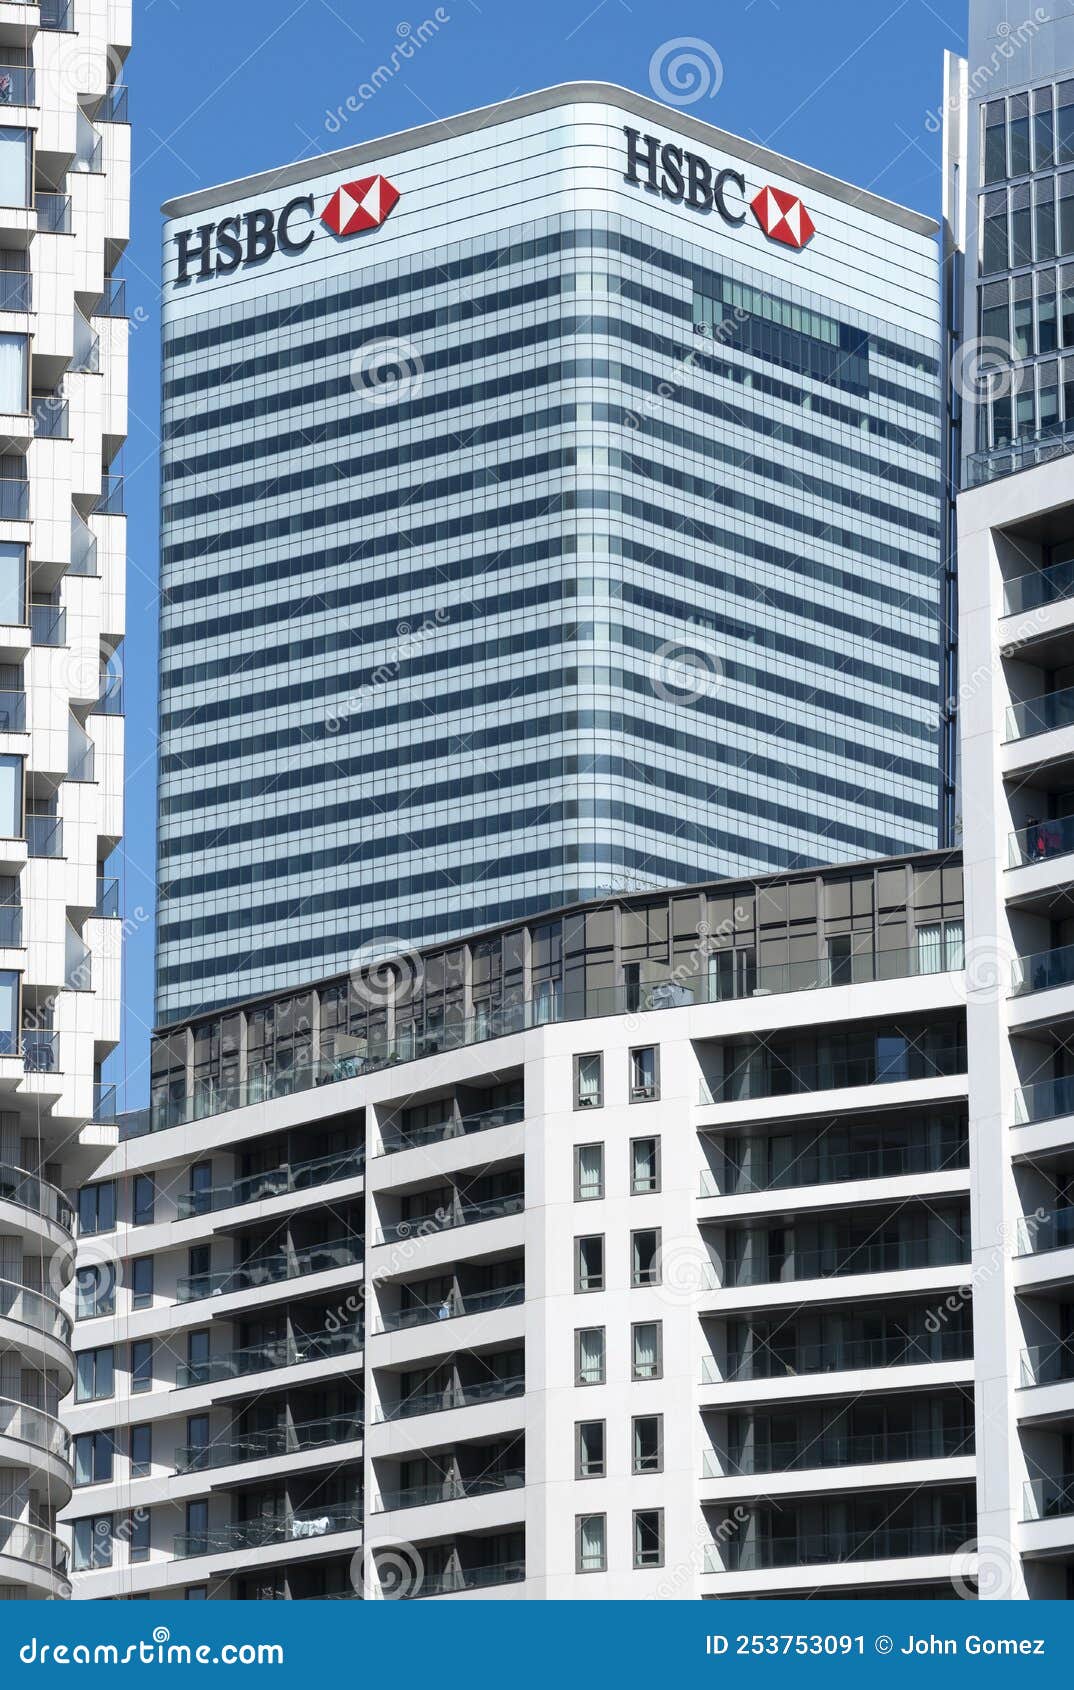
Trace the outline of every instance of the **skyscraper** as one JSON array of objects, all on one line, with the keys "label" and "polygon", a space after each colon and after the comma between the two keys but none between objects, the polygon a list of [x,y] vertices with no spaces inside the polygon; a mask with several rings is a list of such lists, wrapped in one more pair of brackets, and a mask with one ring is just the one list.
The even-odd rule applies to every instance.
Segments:
[{"label": "skyscraper", "polygon": [[107,862],[121,835],[123,737],[120,647],[124,629],[125,516],[118,456],[126,432],[127,352],[124,285],[114,274],[128,239],[130,152],[125,89],[118,82],[130,43],[130,0],[90,6],[67,0],[0,7],[0,310],[0,942],[0,1597],[52,1598],[66,1593],[67,1552],[55,1520],[72,1491],[71,1444],[57,1413],[74,1380],[70,1315],[60,1302],[73,1270],[73,1216],[65,1192],[78,1187],[114,1143],[114,1102],[99,1069],[119,1038],[120,905]]},{"label": "skyscraper", "polygon": [[162,1022],[334,975],[364,959],[605,893],[922,848],[936,843],[940,682],[940,353],[935,226],[927,219],[622,89],[576,83],[173,201],[164,233],[164,399],[158,1017]]}]

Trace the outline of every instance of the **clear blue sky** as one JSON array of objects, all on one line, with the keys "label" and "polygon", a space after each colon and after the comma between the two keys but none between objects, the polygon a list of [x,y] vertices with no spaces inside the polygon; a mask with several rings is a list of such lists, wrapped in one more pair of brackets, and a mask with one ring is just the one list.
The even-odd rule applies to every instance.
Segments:
[{"label": "clear blue sky", "polygon": [[[131,309],[131,430],[126,452],[130,554],[126,656],[128,727],[128,807],[123,862],[126,912],[154,908],[159,210],[162,200],[207,184],[369,139],[539,87],[577,78],[602,79],[653,94],[650,66],[668,42],[699,40],[711,88],[683,108],[697,116],[934,215],[939,199],[939,141],[929,117],[940,105],[943,49],[963,50],[967,0],[729,0],[707,5],[670,0],[451,0],[386,6],[345,0],[135,0],[135,46],[128,67],[134,128],[133,240],[125,262]],[[132,934],[126,953],[124,1044],[110,1068],[126,1107],[138,1107],[146,1098],[148,1038],[152,1017],[152,920]],[[390,61],[402,34],[437,16],[446,21],[342,127],[325,121]]]}]

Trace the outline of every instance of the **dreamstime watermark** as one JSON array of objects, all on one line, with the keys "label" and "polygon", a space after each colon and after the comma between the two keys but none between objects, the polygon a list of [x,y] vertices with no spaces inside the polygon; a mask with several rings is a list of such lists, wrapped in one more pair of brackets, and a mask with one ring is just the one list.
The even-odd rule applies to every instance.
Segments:
[{"label": "dreamstime watermark", "polygon": [[1020,1559],[1010,1544],[1000,1539],[981,1538],[969,1540],[955,1551],[950,1561],[949,1576],[955,1595],[964,1600],[989,1599],[1009,1599],[1015,1594],[1016,1572]]},{"label": "dreamstime watermark", "polygon": [[654,95],[670,105],[683,107],[717,95],[724,81],[724,67],[719,54],[711,43],[696,37],[677,37],[664,42],[652,54],[648,69],[649,81]]},{"label": "dreamstime watermark", "polygon": [[[997,43],[989,58],[969,71],[967,85],[970,98],[977,97],[988,88],[1007,63],[1035,39],[1043,25],[1050,21],[1050,14],[1044,6],[1038,6],[1030,16],[1016,26],[1004,20],[996,27]],[[958,96],[953,96],[925,116],[925,128],[931,135],[941,132],[946,115],[958,108]]]},{"label": "dreamstime watermark", "polygon": [[366,1599],[397,1600],[410,1599],[420,1595],[426,1579],[426,1569],[421,1553],[414,1544],[375,1540],[365,1544],[355,1552],[350,1565],[350,1582],[355,1591]]},{"label": "dreamstime watermark", "polygon": [[723,662],[718,653],[709,646],[675,640],[663,642],[654,652],[649,665],[649,675],[655,695],[666,703],[685,705],[698,704],[703,698],[715,698],[723,689],[725,674]]},{"label": "dreamstime watermark", "polygon": [[335,734],[372,699],[378,688],[398,680],[403,664],[413,659],[440,632],[450,619],[447,608],[438,608],[430,617],[426,617],[416,628],[405,622],[400,622],[397,627],[398,642],[378,665],[367,681],[334,712],[326,718],[325,727],[328,733]]},{"label": "dreamstime watermark", "polygon": [[1019,395],[1032,379],[1031,369],[1018,361],[1014,348],[1001,338],[985,336],[966,339],[958,346],[951,360],[951,378],[954,389],[966,403],[978,405],[988,400],[1003,400]]},{"label": "dreamstime watermark", "polygon": [[325,110],[324,127],[329,134],[338,135],[352,117],[361,112],[406,66],[427,43],[435,38],[441,28],[452,20],[444,7],[437,7],[432,16],[413,27],[407,20],[396,24],[396,40],[385,62],[379,63],[366,79],[336,108]]},{"label": "dreamstime watermark", "polygon": [[923,1327],[932,1337],[939,1334],[970,1305],[975,1292],[992,1280],[1004,1268],[1007,1241],[1013,1236],[1018,1240],[1020,1247],[1026,1244],[1031,1251],[1038,1229],[1049,1220],[1048,1211],[1038,1208],[1033,1213],[1022,1218],[1021,1227],[1025,1229],[1024,1237],[1019,1237],[1020,1229],[1002,1221],[997,1231],[997,1241],[984,1259],[974,1265],[969,1278],[948,1295],[942,1302],[926,1314]]},{"label": "dreamstime watermark", "polygon": [[39,1640],[35,1635],[19,1648],[19,1661],[26,1666],[140,1666],[161,1667],[198,1665],[251,1666],[283,1665],[284,1651],[282,1644],[258,1643],[210,1643],[195,1644],[173,1643],[168,1627],[156,1626],[151,1638],[120,1645],[104,1642],[70,1644]]},{"label": "dreamstime watermark", "polygon": [[351,1001],[369,1010],[388,1010],[389,1006],[397,1006],[419,993],[424,982],[425,966],[423,955],[399,938],[384,938],[362,946],[351,955],[347,969]]},{"label": "dreamstime watermark", "polygon": [[374,406],[389,406],[419,395],[424,381],[424,365],[419,351],[409,342],[390,337],[365,343],[355,353],[350,366],[351,381],[355,391],[362,400]]}]

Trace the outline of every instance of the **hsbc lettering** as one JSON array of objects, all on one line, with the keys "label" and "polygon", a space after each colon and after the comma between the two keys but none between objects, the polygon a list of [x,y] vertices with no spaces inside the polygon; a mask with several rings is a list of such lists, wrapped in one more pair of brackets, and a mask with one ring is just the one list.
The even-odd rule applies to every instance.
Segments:
[{"label": "hsbc lettering", "polygon": [[315,227],[309,227],[301,234],[303,216],[311,220],[316,212],[312,194],[294,199],[277,215],[270,210],[261,208],[222,219],[219,223],[182,231],[174,237],[178,252],[177,283],[188,282],[193,275],[201,279],[230,274],[246,266],[266,261],[278,252],[289,257],[305,252],[314,239]]},{"label": "hsbc lettering", "polygon": [[625,127],[624,132],[627,138],[627,168],[625,180],[635,186],[644,183],[646,189],[674,203],[683,204],[694,210],[714,210],[732,227],[740,227],[746,220],[745,208],[740,212],[728,202],[731,189],[744,200],[746,189],[744,177],[731,167],[715,171],[707,160],[672,143],[662,143],[659,138]]}]

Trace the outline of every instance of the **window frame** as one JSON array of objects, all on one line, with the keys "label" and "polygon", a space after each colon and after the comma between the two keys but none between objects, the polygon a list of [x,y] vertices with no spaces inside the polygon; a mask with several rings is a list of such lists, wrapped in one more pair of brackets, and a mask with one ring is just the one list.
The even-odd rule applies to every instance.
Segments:
[{"label": "window frame", "polygon": [[[131,1340],[128,1359],[129,1367],[129,1383],[130,1395],[151,1392],[155,1383],[154,1374],[155,1346],[152,1337]],[[144,1370],[138,1356],[144,1350],[148,1363],[148,1377],[144,1377]]]},{"label": "window frame", "polygon": [[[632,1415],[631,1426],[631,1472],[633,1476],[644,1476],[664,1473],[664,1444],[663,1413]],[[637,1450],[637,1429],[642,1422],[653,1422],[656,1428],[656,1450],[655,1465],[640,1465]]]},{"label": "window frame", "polygon": [[[153,1422],[131,1423],[128,1429],[127,1449],[129,1472],[131,1478],[150,1476],[153,1468]],[[147,1458],[135,1457],[134,1438],[136,1433],[144,1435],[148,1444]]]},{"label": "window frame", "polygon": [[[607,1478],[607,1422],[603,1419],[588,1419],[575,1421],[575,1477],[579,1482]],[[600,1438],[600,1449],[599,1470],[586,1471],[583,1462],[583,1431],[592,1428],[599,1428]]]},{"label": "window frame", "polygon": [[[589,1575],[607,1572],[607,1513],[593,1511],[575,1515],[575,1570],[578,1575]],[[583,1524],[590,1521],[600,1521],[600,1565],[586,1566],[583,1561]]]},{"label": "window frame", "polygon": [[[663,1377],[663,1344],[662,1321],[658,1320],[631,1322],[631,1382],[649,1382]],[[639,1372],[637,1358],[637,1332],[651,1326],[656,1332],[654,1372],[650,1373]]]},{"label": "window frame", "polygon": [[[606,1169],[605,1146],[603,1141],[592,1141],[585,1143],[575,1144],[573,1156],[574,1168],[574,1202],[589,1202],[603,1200],[605,1196],[605,1177]],[[599,1189],[593,1193],[584,1193],[581,1184],[581,1153],[585,1151],[595,1151],[599,1153]]]},{"label": "window frame", "polygon": [[[94,1485],[112,1483],[114,1478],[114,1466],[116,1454],[116,1439],[114,1429],[108,1428],[76,1434],[72,1441],[74,1488],[81,1489]],[[90,1445],[90,1476],[81,1480],[78,1476],[80,1468],[79,1451],[80,1446],[84,1447]],[[101,1464],[100,1455],[103,1448],[107,1448],[107,1472],[103,1475],[97,1471]]]},{"label": "window frame", "polygon": [[[662,1250],[662,1227],[644,1227],[630,1230],[630,1285],[632,1289],[653,1288],[659,1286],[662,1281],[661,1254]],[[652,1255],[652,1266],[646,1270],[639,1270],[636,1253],[637,1240],[650,1234],[654,1241]],[[638,1277],[644,1271],[646,1277]]]},{"label": "window frame", "polygon": [[[663,1568],[666,1556],[664,1511],[663,1507],[635,1509],[632,1513],[632,1562],[633,1570],[649,1571]],[[656,1525],[657,1548],[655,1552],[655,1559],[644,1559],[644,1552],[639,1549],[639,1522],[649,1517],[655,1518]]]},{"label": "window frame", "polygon": [[[645,1103],[660,1100],[660,1045],[644,1045],[629,1048],[629,1100],[631,1104]],[[635,1079],[635,1060],[647,1053],[652,1053],[652,1082],[645,1085],[637,1085]]]},{"label": "window frame", "polygon": [[[131,1188],[131,1226],[135,1227],[155,1224],[155,1204],[157,1196],[156,1181],[150,1173],[138,1173],[133,1176]],[[148,1187],[150,1195],[147,1218],[145,1218],[145,1203],[139,1201],[140,1188]]]},{"label": "window frame", "polygon": [[[662,1155],[660,1135],[647,1134],[630,1139],[630,1196],[659,1194],[662,1188]],[[642,1188],[636,1183],[635,1162],[635,1146],[649,1144],[654,1147],[653,1162],[653,1184]]]},{"label": "window frame", "polygon": [[[607,1258],[605,1233],[576,1235],[574,1242],[574,1288],[576,1294],[595,1294],[605,1291],[607,1283]],[[583,1283],[583,1262],[582,1245],[598,1242],[600,1249],[600,1257],[599,1284]]]},{"label": "window frame", "polygon": [[[573,1109],[578,1111],[604,1107],[604,1052],[590,1051],[575,1054],[573,1061]],[[598,1083],[595,1097],[586,1096],[583,1100],[581,1088],[581,1064],[588,1061],[596,1062],[598,1069]]]},{"label": "window frame", "polygon": [[[574,1372],[576,1385],[580,1388],[591,1388],[604,1385],[607,1381],[607,1355],[606,1326],[584,1326],[575,1329],[574,1356]],[[600,1334],[600,1376],[596,1380],[583,1377],[582,1352],[582,1335],[590,1333]]]}]

